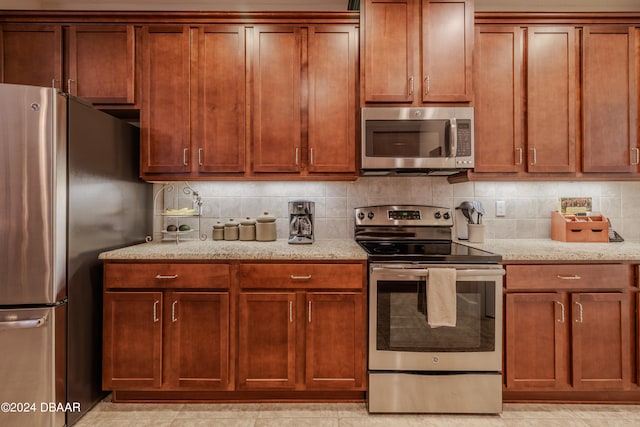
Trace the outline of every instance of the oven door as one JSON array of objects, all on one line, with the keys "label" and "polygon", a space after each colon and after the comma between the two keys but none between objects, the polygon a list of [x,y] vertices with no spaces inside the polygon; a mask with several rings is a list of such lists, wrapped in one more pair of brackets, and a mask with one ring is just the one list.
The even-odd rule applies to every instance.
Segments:
[{"label": "oven door", "polygon": [[[502,278],[504,271],[499,265],[436,265],[371,263],[370,267],[369,370],[410,371],[461,371],[496,372],[501,371],[502,351]],[[427,323],[426,296],[429,268],[456,268],[456,326],[431,328]]]}]

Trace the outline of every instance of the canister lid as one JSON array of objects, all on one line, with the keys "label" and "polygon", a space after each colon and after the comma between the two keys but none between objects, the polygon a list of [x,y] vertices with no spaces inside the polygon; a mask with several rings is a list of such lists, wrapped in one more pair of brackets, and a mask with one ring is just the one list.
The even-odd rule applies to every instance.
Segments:
[{"label": "canister lid", "polygon": [[222,229],[224,228],[224,224],[223,224],[219,221],[217,221],[213,226],[214,229]]},{"label": "canister lid", "polygon": [[277,219],[273,216],[269,215],[269,213],[268,212],[264,212],[262,215],[256,218],[256,221],[260,223],[271,222],[275,222],[276,220]]},{"label": "canister lid", "polygon": [[257,222],[249,217],[247,217],[239,223],[242,225],[255,225],[256,223]]},{"label": "canister lid", "polygon": [[230,219],[225,223],[225,227],[237,227],[239,225],[234,219]]}]

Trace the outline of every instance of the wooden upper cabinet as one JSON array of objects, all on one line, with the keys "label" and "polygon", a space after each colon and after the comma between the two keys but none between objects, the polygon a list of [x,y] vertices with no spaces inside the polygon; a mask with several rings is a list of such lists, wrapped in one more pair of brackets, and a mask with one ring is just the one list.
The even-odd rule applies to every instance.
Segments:
[{"label": "wooden upper cabinet", "polygon": [[301,141],[301,48],[301,30],[298,26],[276,25],[259,25],[254,28],[253,53],[253,166],[254,172],[296,172],[300,171]]},{"label": "wooden upper cabinet", "polygon": [[640,159],[637,137],[637,76],[636,71],[638,52],[636,29],[622,26],[612,27],[595,27],[586,26],[583,30],[583,168],[583,172],[637,172]]},{"label": "wooden upper cabinet", "polygon": [[523,48],[523,31],[520,27],[486,26],[478,26],[476,30],[474,55],[475,135],[475,172],[517,172],[523,170],[524,156],[524,139],[522,122]]},{"label": "wooden upper cabinet", "polygon": [[197,39],[197,57],[194,61],[193,73],[198,75],[192,84],[193,114],[193,149],[199,172],[244,172],[245,168],[246,81],[245,74],[245,27],[240,25],[212,25],[199,28],[195,31]]},{"label": "wooden upper cabinet", "polygon": [[57,25],[34,25],[6,24],[0,27],[0,78],[3,83],[21,84],[48,87],[63,88],[63,56],[62,27]]},{"label": "wooden upper cabinet", "polygon": [[96,104],[135,104],[135,31],[133,25],[74,25],[69,28],[68,74],[67,79],[68,91],[74,95]]},{"label": "wooden upper cabinet", "polygon": [[472,61],[473,39],[473,0],[422,0],[422,102],[467,102],[472,100]]},{"label": "wooden upper cabinet", "polygon": [[143,60],[143,79],[141,117],[141,173],[182,173],[191,171],[189,90],[190,80],[190,35],[188,26],[147,26],[143,28],[142,40]]},{"label": "wooden upper cabinet", "polygon": [[577,125],[576,112],[576,87],[579,76],[576,67],[576,29],[572,27],[529,27],[527,31],[527,86],[528,172],[576,172],[576,129]]},{"label": "wooden upper cabinet", "polygon": [[415,0],[366,0],[363,5],[364,23],[364,60],[363,81],[364,102],[413,103],[418,76],[415,72],[413,58],[416,52],[418,41],[417,18],[418,14],[415,5]]},{"label": "wooden upper cabinet", "polygon": [[309,172],[355,172],[356,139],[357,93],[358,34],[355,26],[316,25],[309,28],[308,66],[309,74],[308,167]]}]

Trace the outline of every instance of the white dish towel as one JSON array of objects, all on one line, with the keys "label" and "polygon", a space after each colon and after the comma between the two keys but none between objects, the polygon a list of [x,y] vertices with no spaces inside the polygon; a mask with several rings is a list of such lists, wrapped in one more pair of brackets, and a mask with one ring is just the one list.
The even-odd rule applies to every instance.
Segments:
[{"label": "white dish towel", "polygon": [[456,327],[457,308],[456,303],[456,269],[452,268],[429,268],[428,273],[427,290],[426,294],[427,300],[427,321],[430,327],[434,328],[443,326]]}]

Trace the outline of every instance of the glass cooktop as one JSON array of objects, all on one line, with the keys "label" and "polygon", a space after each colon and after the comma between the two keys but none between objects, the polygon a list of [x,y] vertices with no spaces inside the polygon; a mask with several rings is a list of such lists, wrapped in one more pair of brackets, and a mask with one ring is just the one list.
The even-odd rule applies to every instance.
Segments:
[{"label": "glass cooktop", "polygon": [[477,263],[499,263],[503,259],[500,255],[489,252],[454,242],[448,241],[360,241],[358,242],[369,255],[369,259],[373,261],[399,261],[450,262]]}]

